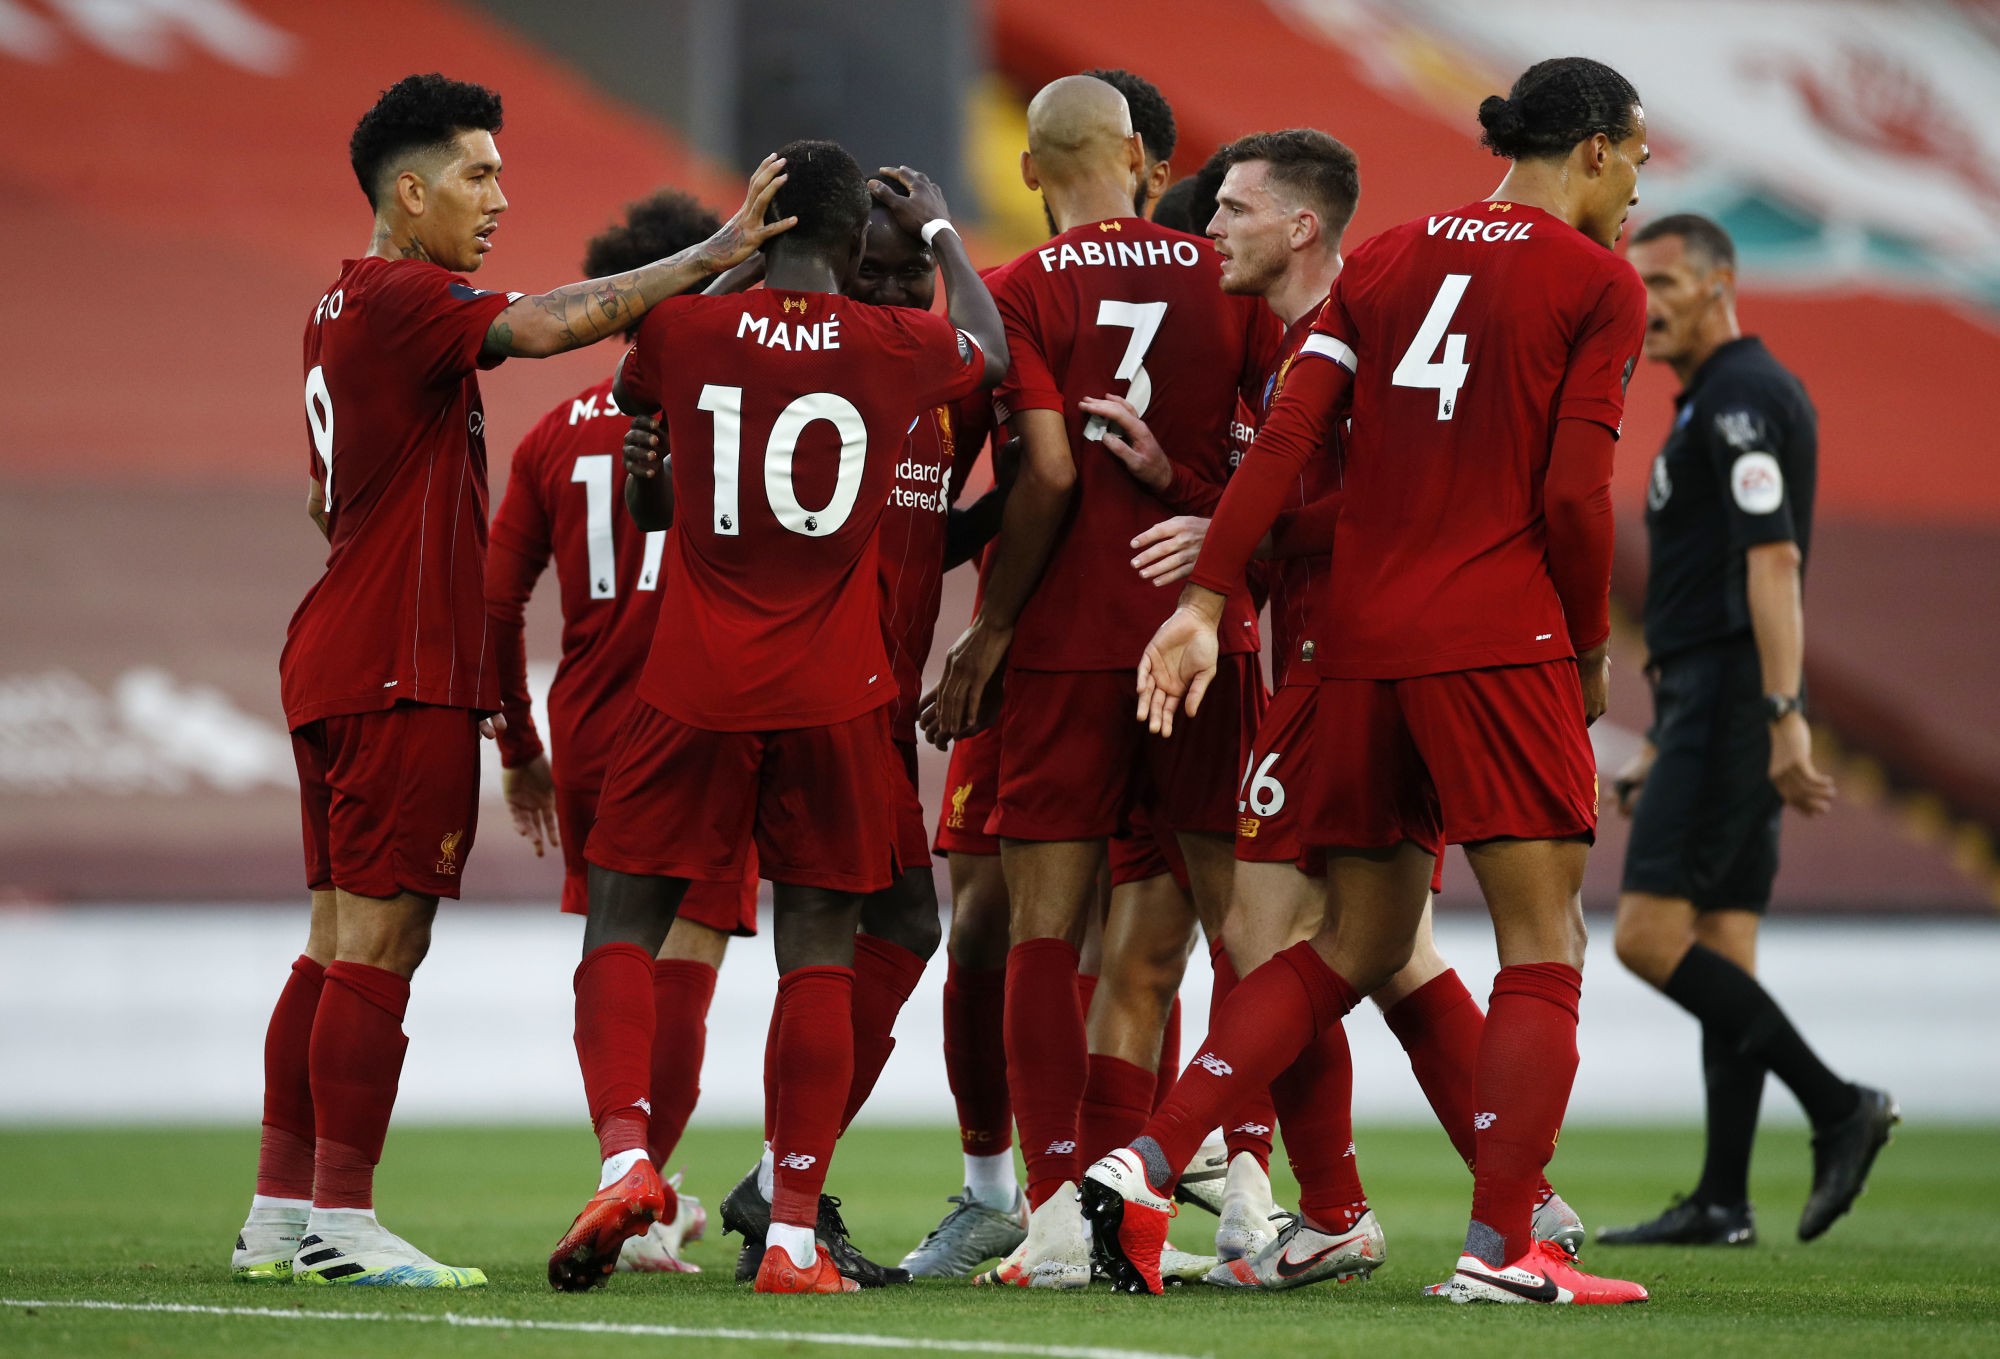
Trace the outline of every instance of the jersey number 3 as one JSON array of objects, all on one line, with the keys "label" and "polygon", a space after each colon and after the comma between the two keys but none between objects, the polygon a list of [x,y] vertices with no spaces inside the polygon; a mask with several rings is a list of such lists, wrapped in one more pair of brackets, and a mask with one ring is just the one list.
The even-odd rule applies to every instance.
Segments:
[{"label": "jersey number 3", "polygon": [[[1453,417],[1459,391],[1465,383],[1470,369],[1465,357],[1466,335],[1445,333],[1472,279],[1470,274],[1447,274],[1409,347],[1398,362],[1391,379],[1396,386],[1437,390],[1438,396],[1437,420],[1446,421]],[[1434,361],[1432,357],[1442,345],[1442,356]]]},{"label": "jersey number 3", "polygon": [[[865,468],[867,433],[864,419],[852,402],[834,393],[816,392],[800,396],[787,405],[774,422],[765,449],[763,477],[766,500],[779,523],[789,531],[810,537],[831,536],[848,520],[858,497]],[[714,416],[714,506],[712,527],[719,536],[738,536],[741,531],[740,497],[743,388],[710,384],[703,387],[696,405]],[[798,443],[808,425],[823,420],[833,425],[841,442],[835,486],[827,504],[814,511],[799,504],[793,477],[793,461]]]}]

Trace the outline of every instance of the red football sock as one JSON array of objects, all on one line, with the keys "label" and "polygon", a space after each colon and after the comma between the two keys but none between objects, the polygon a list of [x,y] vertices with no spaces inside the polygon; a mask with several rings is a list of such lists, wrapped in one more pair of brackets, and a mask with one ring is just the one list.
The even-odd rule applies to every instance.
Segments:
[{"label": "red football sock", "polygon": [[1165,1100],[1179,1074],[1180,1064],[1182,1009],[1180,999],[1176,996],[1171,1006],[1163,1033],[1160,1052],[1155,1073],[1155,1087],[1149,1110],[1158,1108]]},{"label": "red football sock", "polygon": [[1088,1165],[1114,1149],[1127,1145],[1137,1136],[1152,1111],[1156,1074],[1114,1056],[1093,1053],[1088,1055],[1086,1085],[1079,1116],[1079,1164]]},{"label": "red football sock", "polygon": [[310,1041],[324,980],[325,967],[303,954],[295,962],[271,1014],[264,1049],[265,1081],[264,1111],[255,1193],[270,1197],[308,1200],[313,1196],[315,1123],[310,1078]]},{"label": "red football sock", "polygon": [[1012,1146],[1012,1114],[1007,1085],[1004,1022],[1005,971],[964,969],[954,960],[948,960],[943,1003],[944,1055],[948,1081],[956,1104],[963,1152],[968,1155],[995,1155]]},{"label": "red football sock", "polygon": [[1384,1021],[1406,1051],[1418,1083],[1456,1150],[1470,1170],[1475,1162],[1475,1143],[1473,1097],[1485,1016],[1454,970],[1446,970],[1384,1012]]},{"label": "red football sock", "polygon": [[700,1073],[705,1052],[707,1017],[717,980],[717,969],[697,960],[656,960],[653,971],[654,1028],[649,1085],[652,1107],[647,1136],[649,1157],[664,1175],[666,1162],[676,1148],[698,1100]]},{"label": "red football sock", "polygon": [[[1144,1131],[1164,1156],[1163,1182],[1152,1185],[1157,1192],[1169,1192],[1205,1136],[1227,1111],[1240,1110],[1251,1092],[1265,1089],[1322,1032],[1336,1024],[1358,1001],[1350,985],[1322,961],[1308,942],[1284,950],[1238,983],[1167,1102],[1154,1115]],[[1162,1175],[1162,1169],[1149,1161],[1149,1177]]]},{"label": "red football sock", "polygon": [[326,967],[312,1031],[309,1060],[316,1138],[314,1202],[317,1207],[372,1209],[372,1183],[395,1100],[407,1042],[401,1026],[410,994],[409,980],[385,969],[338,960]]},{"label": "red football sock", "polygon": [[1270,1091],[1284,1130],[1287,1155],[1301,1189],[1300,1209],[1311,1224],[1325,1232],[1347,1232],[1368,1208],[1355,1157],[1351,1108],[1353,1077],[1351,1055],[1343,1023],[1327,1026],[1271,1084]]},{"label": "red football sock", "polygon": [[779,1088],[778,1042],[782,1007],[779,998],[774,998],[764,1051],[763,1077],[764,1081],[764,1141],[768,1145],[774,1140]]},{"label": "red football sock", "polygon": [[[1530,1247],[1532,1214],[1540,1175],[1553,1153],[1578,1064],[1576,1037],[1581,978],[1579,971],[1561,963],[1545,962],[1502,967],[1495,980],[1481,1046],[1475,1100],[1476,1155],[1472,1219],[1497,1235],[1501,1258],[1486,1261],[1498,1267],[1519,1258]],[[1474,1232],[1467,1243],[1494,1248]]]},{"label": "red football sock", "polygon": [[774,1174],[771,1221],[787,1225],[811,1227],[817,1222],[818,1205],[839,1131],[839,1111],[853,1080],[853,969],[830,966],[809,966],[795,969],[781,977],[778,990],[777,1105],[772,1142]]},{"label": "red football sock", "polygon": [[901,1009],[921,979],[926,960],[897,944],[866,934],[858,934],[855,939],[853,1005],[854,1037],[854,1077],[839,1128],[843,1134],[873,1090],[896,1044],[892,1031]]},{"label": "red football sock", "polygon": [[1077,949],[1062,939],[1036,938],[1014,945],[1008,953],[1004,1025],[1008,1080],[1029,1180],[1028,1195],[1031,1207],[1039,1207],[1062,1183],[1079,1179],[1078,1145],[1080,1108],[1088,1074],[1084,1015],[1078,1004]]},{"label": "red football sock", "polygon": [[574,1040],[593,1124],[603,1158],[646,1146],[649,1132],[648,1085],[655,1026],[654,957],[631,942],[600,945],[585,956],[574,973],[575,1021]]},{"label": "red football sock", "polygon": [[[1248,1151],[1267,1172],[1273,1149],[1272,1138],[1277,1116],[1269,1087],[1260,1087],[1251,1091],[1236,1109],[1225,1111],[1223,1121],[1228,1160],[1233,1161],[1238,1154]],[[1212,976],[1211,1016],[1218,1015],[1239,981],[1223,941],[1219,936],[1210,941]]]}]

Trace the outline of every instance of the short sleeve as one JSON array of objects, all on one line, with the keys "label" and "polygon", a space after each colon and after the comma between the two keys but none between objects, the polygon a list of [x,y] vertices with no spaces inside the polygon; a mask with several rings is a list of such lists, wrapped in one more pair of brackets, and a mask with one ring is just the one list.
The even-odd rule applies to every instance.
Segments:
[{"label": "short sleeve", "polygon": [[373,291],[376,305],[370,311],[378,342],[433,386],[453,385],[481,368],[495,367],[501,358],[482,357],[483,344],[494,319],[522,294],[479,290],[439,266],[417,263],[391,265]]},{"label": "short sleeve", "polygon": [[1351,375],[1356,372],[1358,363],[1356,344],[1358,329],[1348,311],[1341,282],[1347,276],[1345,270],[1341,279],[1337,279],[1300,349],[1300,358],[1310,357],[1332,361],[1347,369]]},{"label": "short sleeve", "polygon": [[619,391],[631,408],[654,412],[664,406],[664,385],[661,361],[668,348],[670,334],[676,326],[676,314],[686,309],[695,296],[682,295],[666,299],[651,309],[641,321],[635,341],[621,361]]},{"label": "short sleeve", "polygon": [[909,352],[905,357],[907,378],[919,407],[925,408],[958,400],[976,391],[985,369],[985,354],[971,337],[937,314],[910,308],[884,309],[898,329]]},{"label": "short sleeve", "polygon": [[1636,273],[1628,264],[1617,261],[1580,325],[1570,351],[1558,403],[1557,418],[1585,419],[1604,425],[1617,434],[1621,432],[1625,393],[1642,351],[1645,320],[1645,290]]},{"label": "short sleeve", "polygon": [[994,290],[994,297],[1004,323],[1010,362],[1010,371],[993,396],[996,414],[1003,422],[1022,410],[1065,410],[1062,389],[1051,368],[1037,311],[1019,280],[1026,276],[1016,273]]},{"label": "short sleeve", "polygon": [[1784,419],[1769,397],[1746,386],[1733,384],[1704,401],[1696,417],[1707,423],[1706,442],[1712,468],[1721,483],[1732,545],[1739,550],[1767,543],[1797,540],[1791,492],[1786,474],[1787,450]]}]

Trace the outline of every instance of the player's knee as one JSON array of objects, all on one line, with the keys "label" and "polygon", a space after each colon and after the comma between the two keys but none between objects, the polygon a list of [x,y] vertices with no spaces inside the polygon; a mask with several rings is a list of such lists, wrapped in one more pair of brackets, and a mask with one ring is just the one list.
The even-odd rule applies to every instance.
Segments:
[{"label": "player's knee", "polygon": [[1614,931],[1614,951],[1621,964],[1634,974],[1656,987],[1663,985],[1680,955],[1686,951],[1687,939],[1677,937],[1680,932],[1663,929],[1659,924],[1634,913],[1621,913]]},{"label": "player's knee", "polygon": [[894,944],[927,961],[936,951],[942,939],[935,889],[927,868],[908,871],[890,891],[871,895],[862,907],[862,928],[867,934]]}]

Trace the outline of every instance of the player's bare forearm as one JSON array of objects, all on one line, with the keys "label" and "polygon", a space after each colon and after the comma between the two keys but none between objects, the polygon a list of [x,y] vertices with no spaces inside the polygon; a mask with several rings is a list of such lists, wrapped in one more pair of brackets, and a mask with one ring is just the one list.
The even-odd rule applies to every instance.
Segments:
[{"label": "player's bare forearm", "polygon": [[624,500],[628,515],[635,526],[643,532],[664,531],[672,526],[675,509],[675,500],[669,468],[663,464],[658,475],[649,479],[633,475],[627,475],[624,487]]},{"label": "player's bare forearm", "polygon": [[1207,587],[1190,582],[1185,585],[1176,606],[1190,611],[1207,622],[1212,627],[1218,626],[1227,602],[1227,596]]},{"label": "player's bare forearm", "polygon": [[1765,694],[1798,695],[1801,686],[1803,654],[1803,621],[1800,573],[1801,556],[1794,542],[1784,541],[1753,546],[1746,553],[1746,589],[1751,625],[1759,655]]},{"label": "player's bare forearm", "polygon": [[1011,630],[1039,582],[1053,551],[1059,530],[1075,492],[1077,475],[1062,414],[1053,410],[1023,411],[1014,422],[1024,444],[1023,465],[1007,501],[994,547],[994,560],[976,623]]},{"label": "player's bare forearm", "polygon": [[782,161],[768,156],[753,175],[743,207],[709,239],[667,258],[623,274],[573,283],[544,294],[516,299],[491,322],[482,350],[486,356],[546,357],[597,342],[630,329],[657,303],[705,282],[758,252],[764,243],[795,224],[792,217],[768,224],[763,219],[772,197],[785,180]]}]

